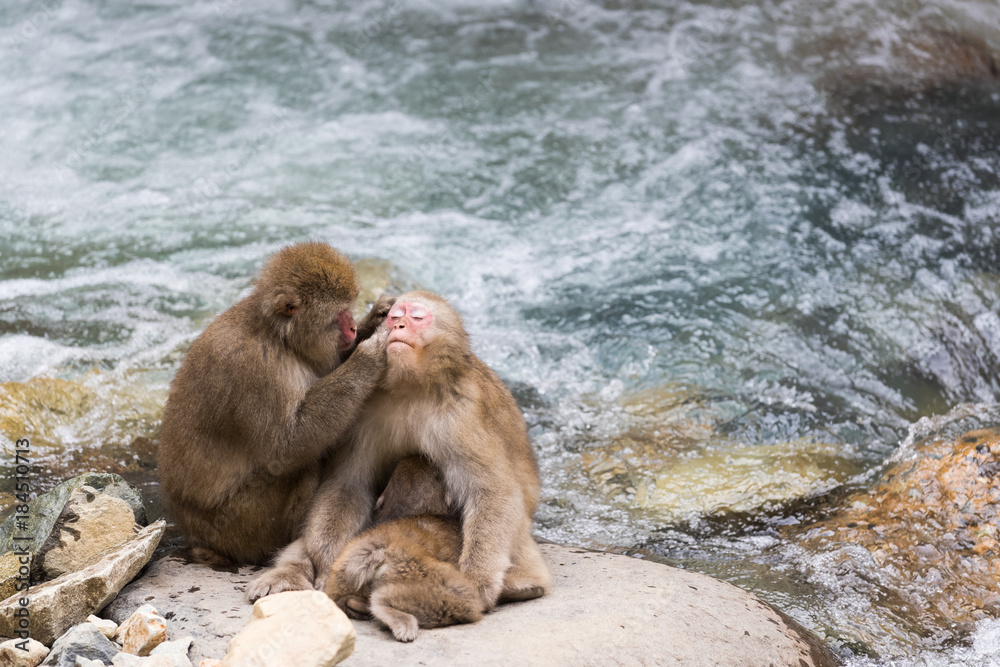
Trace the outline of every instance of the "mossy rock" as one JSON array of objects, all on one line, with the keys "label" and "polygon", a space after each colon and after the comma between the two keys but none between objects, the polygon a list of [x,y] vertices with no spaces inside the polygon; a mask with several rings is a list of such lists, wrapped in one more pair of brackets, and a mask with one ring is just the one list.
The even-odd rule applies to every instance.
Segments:
[{"label": "mossy rock", "polygon": [[23,546],[32,554],[37,553],[51,534],[56,522],[72,492],[76,489],[85,485],[125,501],[132,510],[137,524],[144,526],[148,523],[141,496],[135,488],[118,475],[103,473],[85,473],[66,481],[42,495],[30,501],[26,528],[20,527],[17,513],[10,515],[0,526],[0,545],[11,545],[13,536],[27,536],[27,540],[18,540],[18,545]]}]

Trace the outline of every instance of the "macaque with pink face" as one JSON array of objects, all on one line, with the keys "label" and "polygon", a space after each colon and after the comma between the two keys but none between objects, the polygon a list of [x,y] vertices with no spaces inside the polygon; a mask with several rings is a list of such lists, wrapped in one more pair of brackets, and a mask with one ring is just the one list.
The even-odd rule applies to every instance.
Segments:
[{"label": "macaque with pink face", "polygon": [[334,561],[348,541],[368,526],[374,502],[401,458],[421,453],[442,471],[449,496],[462,511],[462,549],[458,568],[476,583],[485,609],[491,609],[500,601],[529,599],[543,595],[551,583],[549,574],[531,534],[532,519],[539,501],[539,481],[537,464],[520,410],[509,391],[492,371],[473,354],[461,318],[444,299],[430,292],[416,291],[399,296],[387,314],[386,372],[358,419],[349,441],[331,460],[307,520],[303,538],[289,546],[278,558],[275,567],[257,576],[247,591],[251,600],[275,592],[323,586]]}]

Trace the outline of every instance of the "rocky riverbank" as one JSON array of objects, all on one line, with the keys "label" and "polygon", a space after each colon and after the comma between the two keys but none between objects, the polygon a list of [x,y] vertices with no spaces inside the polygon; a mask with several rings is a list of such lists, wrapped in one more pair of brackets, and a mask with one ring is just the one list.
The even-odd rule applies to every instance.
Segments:
[{"label": "rocky riverbank", "polygon": [[[166,527],[162,519],[147,526],[138,492],[115,474],[86,474],[66,482],[29,503],[28,514],[37,518],[29,532],[13,515],[0,528],[6,544],[16,541],[21,547],[1,557],[13,566],[3,584],[9,596],[0,603],[0,636],[14,638],[0,646],[0,664],[22,667],[53,666],[181,667],[221,665],[328,666],[349,657],[355,665],[382,665],[397,662],[429,664],[607,664],[611,662],[754,665],[787,664],[826,666],[837,662],[825,645],[788,617],[735,586],[698,574],[632,558],[548,544],[542,550],[555,579],[554,592],[540,599],[501,607],[476,624],[422,631],[414,644],[400,644],[373,622],[352,622],[323,595],[316,592],[270,596],[251,606],[245,602],[245,587],[256,568],[213,569],[186,561],[178,551],[147,564]],[[38,583],[27,592],[15,590],[28,571]]]}]

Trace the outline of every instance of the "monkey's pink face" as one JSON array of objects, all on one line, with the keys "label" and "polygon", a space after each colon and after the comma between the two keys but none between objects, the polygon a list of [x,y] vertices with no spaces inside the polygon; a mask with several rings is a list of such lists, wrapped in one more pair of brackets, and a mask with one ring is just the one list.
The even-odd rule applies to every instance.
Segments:
[{"label": "monkey's pink face", "polygon": [[357,333],[356,323],[349,309],[345,309],[337,315],[336,323],[341,333],[342,348],[346,348],[350,346],[356,337]]},{"label": "monkey's pink face", "polygon": [[415,302],[396,302],[390,310],[386,319],[386,326],[389,330],[387,342],[387,350],[402,349],[407,346],[415,350],[424,346],[433,322],[434,316],[431,310],[423,304]]}]

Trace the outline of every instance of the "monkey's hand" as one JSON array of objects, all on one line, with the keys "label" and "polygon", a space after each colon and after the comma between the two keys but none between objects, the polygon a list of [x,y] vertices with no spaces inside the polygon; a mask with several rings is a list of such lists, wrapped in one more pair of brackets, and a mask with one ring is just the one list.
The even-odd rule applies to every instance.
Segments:
[{"label": "monkey's hand", "polygon": [[368,315],[378,320],[380,324],[385,319],[397,299],[397,297],[382,293],[374,303]]},{"label": "monkey's hand", "polygon": [[384,294],[379,296],[366,316],[358,323],[356,343],[358,345],[369,338],[380,329],[396,300],[396,297]]},{"label": "monkey's hand", "polygon": [[309,590],[313,589],[313,582],[300,571],[294,568],[277,566],[259,573],[250,580],[246,593],[246,597],[249,602],[253,602],[260,598],[265,596],[287,591]]},{"label": "monkey's hand", "polygon": [[360,356],[370,363],[377,364],[384,369],[386,362],[386,353],[387,341],[389,333],[385,328],[380,328],[367,339],[358,345],[353,356]]}]

